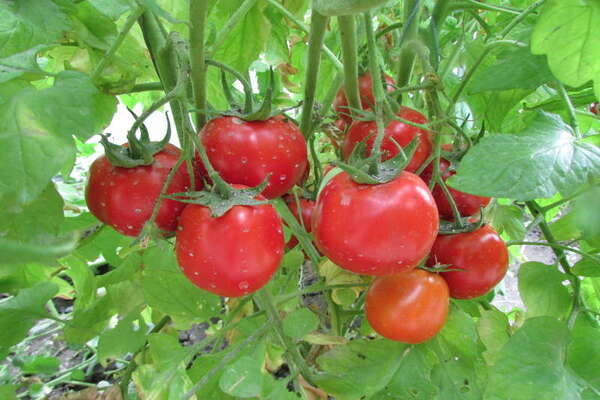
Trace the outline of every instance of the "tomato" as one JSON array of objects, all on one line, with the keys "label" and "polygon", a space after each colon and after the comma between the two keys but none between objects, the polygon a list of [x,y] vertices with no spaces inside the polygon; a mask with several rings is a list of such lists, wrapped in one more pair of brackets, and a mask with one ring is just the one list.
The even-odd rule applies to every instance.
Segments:
[{"label": "tomato", "polygon": [[437,274],[431,273],[421,269],[415,269],[410,271],[375,279],[367,291],[365,302],[365,310],[367,319],[374,330],[386,338],[402,342],[415,344],[429,340],[438,333],[445,323],[447,317],[449,304],[449,289],[444,279]]},{"label": "tomato", "polygon": [[[359,92],[361,104],[363,109],[371,108],[374,106],[375,102],[373,90],[373,82],[370,74],[368,72],[358,77]],[[340,119],[336,120],[336,125],[340,130],[344,131],[346,127],[342,122],[337,122],[341,120],[348,124],[352,121],[349,110],[344,88],[342,87],[337,93],[333,103],[334,108]],[[395,81],[389,75],[384,74],[385,85],[388,92],[393,92]]]},{"label": "tomato", "polygon": [[598,108],[600,103],[598,102],[594,102],[590,104],[589,109],[590,112],[596,115],[599,115],[599,108]]},{"label": "tomato", "polygon": [[437,235],[439,222],[437,209],[433,197],[424,182],[417,175],[404,171],[397,178],[384,184],[372,185],[355,183],[346,172],[340,172],[327,183],[319,195],[313,215],[313,225],[312,230],[317,245],[321,252],[341,267],[356,273],[371,275],[386,275],[412,269],[427,255]]},{"label": "tomato", "polygon": [[[178,262],[185,275],[198,287],[221,296],[238,297],[251,293],[263,287],[270,279],[279,267],[284,251],[284,238],[280,219],[274,208],[268,204],[253,206],[236,205],[219,218],[212,217],[209,207],[193,204],[186,207],[181,216],[176,238],[176,253]],[[260,195],[257,199],[264,200]]]},{"label": "tomato", "polygon": [[268,185],[262,193],[267,198],[271,199],[282,195],[289,191],[303,176],[308,165],[306,141],[297,126],[283,117],[274,117],[264,121],[245,121],[236,117],[217,117],[209,122],[200,133],[201,140],[206,149],[210,162],[224,180],[230,183],[248,186],[256,186],[265,180],[267,176],[271,174]]},{"label": "tomato", "polygon": [[[301,225],[302,223],[306,232],[311,232],[312,224],[312,216],[316,203],[312,200],[303,198],[299,198],[297,203],[294,195],[286,195],[285,200],[290,210]],[[285,247],[290,248],[295,247],[298,243],[297,237],[292,236]],[[298,211],[298,202],[300,207],[300,213]],[[300,215],[301,213],[302,219],[300,221]]]},{"label": "tomato", "polygon": [[[393,119],[385,128],[384,137],[381,148],[385,152],[382,158],[386,160],[398,154],[398,149],[391,139],[395,140],[400,146],[405,147],[412,141],[415,136],[419,136],[419,144],[413,157],[405,170],[411,172],[415,172],[430,155],[432,151],[432,146],[428,131],[416,127]],[[371,153],[377,132],[376,121],[355,121],[351,126],[348,131],[342,146],[342,154],[344,159],[348,159],[354,148],[358,143],[364,140],[368,137],[366,144],[368,153]],[[416,123],[423,124],[427,123],[425,116],[415,110],[402,106],[397,115],[402,118]]]},{"label": "tomato", "polygon": [[[484,207],[488,205],[491,199],[488,197],[484,197],[470,194],[459,191],[448,186],[449,191],[456,204],[461,216],[471,216],[479,213],[480,207]],[[433,190],[432,193],[438,207],[440,218],[450,220],[454,219],[450,204],[439,185],[436,185]],[[444,181],[445,181],[456,172],[450,169],[450,162],[442,158],[440,161],[440,172]],[[421,176],[425,182],[429,184],[432,176],[433,164],[430,164],[423,172]]]},{"label": "tomato", "polygon": [[441,274],[448,284],[451,297],[461,299],[468,299],[484,295],[502,280],[508,270],[508,251],[505,244],[495,230],[487,224],[472,232],[451,235],[439,236],[436,240],[431,251],[431,255],[427,264],[432,267],[436,263],[447,265],[451,268],[460,268],[461,271],[442,272]]},{"label": "tomato", "polygon": [[[105,155],[95,160],[90,168],[88,181],[86,189],[86,202],[91,213],[104,223],[111,226],[116,230],[124,235],[135,236],[139,235],[145,223],[151,216],[154,207],[168,174],[179,158],[181,151],[171,144],[167,144],[164,149],[156,154],[153,164],[146,166],[141,166],[130,168],[119,167],[112,165]],[[160,207],[156,220],[156,225],[163,231],[175,232],[178,219],[186,204],[164,198]],[[186,166],[182,164],[176,172],[166,193],[186,192],[190,189],[190,181]],[[200,177],[196,176],[197,189],[201,187]]]}]

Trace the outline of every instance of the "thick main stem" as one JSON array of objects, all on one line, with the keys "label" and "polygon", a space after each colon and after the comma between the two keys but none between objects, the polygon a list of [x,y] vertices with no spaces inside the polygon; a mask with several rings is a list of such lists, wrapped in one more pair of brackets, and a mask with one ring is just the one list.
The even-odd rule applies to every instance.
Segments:
[{"label": "thick main stem", "polygon": [[205,27],[208,5],[208,0],[190,0],[190,6],[189,11],[191,27],[190,28],[190,50],[191,72],[192,84],[194,96],[194,103],[196,110],[196,129],[199,130],[205,125],[207,120],[206,113],[207,104],[206,85],[205,41]]},{"label": "thick main stem", "polygon": [[406,46],[407,43],[417,38],[419,25],[418,24],[420,12],[420,0],[405,0],[404,3],[403,13],[405,20],[405,24],[403,30],[401,39],[399,44],[402,49],[400,53],[397,80],[397,86],[406,86],[410,80],[410,78],[415,58],[415,54],[414,49],[409,46]]},{"label": "thick main stem", "polygon": [[347,112],[352,115],[353,113],[352,109],[361,110],[361,105],[358,84],[358,61],[356,35],[356,25],[354,16],[339,16],[338,20],[342,45],[342,56],[344,68],[344,74],[345,94],[348,105],[351,109]]}]

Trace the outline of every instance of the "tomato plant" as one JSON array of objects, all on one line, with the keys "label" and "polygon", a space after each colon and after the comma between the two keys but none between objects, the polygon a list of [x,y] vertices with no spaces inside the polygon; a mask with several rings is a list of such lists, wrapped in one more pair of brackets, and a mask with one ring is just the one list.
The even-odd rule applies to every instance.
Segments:
[{"label": "tomato plant", "polygon": [[421,343],[430,339],[442,328],[447,318],[449,303],[449,292],[448,287],[444,279],[438,275],[419,269],[413,270],[375,279],[366,294],[365,305],[366,316],[370,324],[376,332],[389,339],[413,344]]},{"label": "tomato plant", "polygon": [[263,193],[264,197],[271,198],[278,197],[289,191],[303,176],[307,168],[307,155],[306,142],[303,135],[293,123],[283,118],[276,117],[261,121],[245,121],[236,117],[220,117],[212,120],[205,126],[200,135],[203,144],[207,149],[210,161],[218,172],[227,182],[249,186],[256,186],[266,179],[270,175],[269,182]]},{"label": "tomato plant", "polygon": [[[479,196],[462,192],[458,190],[448,187],[448,191],[453,198],[461,216],[471,216],[479,213],[481,207],[487,206],[491,199],[488,197]],[[443,192],[442,188],[438,185],[431,191],[435,200],[441,218],[451,220],[454,218],[451,206],[446,196]],[[441,176],[444,181],[456,173],[452,170],[450,162],[442,158],[440,161],[440,170]],[[429,165],[423,172],[421,176],[426,183],[430,182],[432,175],[433,166]]]},{"label": "tomato plant", "polygon": [[176,252],[178,262],[186,276],[198,287],[221,296],[238,297],[257,291],[267,283],[279,266],[283,253],[284,242],[280,218],[271,205],[243,206],[235,206],[224,215],[216,218],[211,216],[211,210],[207,207],[193,204],[187,206],[182,214],[176,237]]},{"label": "tomato plant", "polygon": [[[382,149],[385,153],[384,159],[388,159],[398,154],[399,150],[394,142],[405,148],[413,139],[418,138],[419,142],[416,151],[406,169],[411,172],[415,172],[430,155],[432,150],[431,140],[427,131],[404,122],[393,120],[385,127],[385,135],[382,144]],[[366,141],[368,154],[372,151],[375,138],[376,128],[376,123],[373,121],[356,121],[349,128],[342,147],[342,153],[344,158],[348,158],[358,143]],[[421,113],[413,109],[403,106],[397,114],[398,117],[421,125],[426,124],[427,120]]]},{"label": "tomato plant", "polygon": [[508,252],[504,242],[492,227],[485,225],[473,232],[451,235],[439,236],[434,243],[428,265],[432,266],[437,263],[447,266],[447,268],[456,270],[440,273],[448,284],[451,297],[461,299],[468,299],[484,295],[500,282],[507,272],[508,266]]},{"label": "tomato plant", "polygon": [[385,275],[409,270],[415,267],[428,253],[438,232],[438,214],[433,197],[422,180],[411,172],[403,172],[396,178],[388,183],[377,185],[363,185],[355,183],[346,172],[341,172],[330,180],[319,195],[313,215],[313,231],[318,248],[337,265],[356,273],[372,275]]},{"label": "tomato plant", "polygon": [[[89,178],[86,189],[86,201],[91,213],[100,220],[124,235],[135,236],[139,235],[146,221],[151,217],[155,203],[158,199],[167,176],[177,161],[180,155],[180,150],[175,146],[168,144],[164,149],[155,155],[155,159],[151,165],[126,168],[115,166],[104,156],[99,157],[90,167]],[[177,226],[178,219],[185,205],[174,200],[164,199],[160,207],[155,220],[157,226],[162,230],[168,232],[174,232]],[[190,190],[191,182],[186,167],[183,163],[177,170],[168,188],[166,193],[183,192]],[[199,176],[195,176],[195,180],[200,186]]]}]

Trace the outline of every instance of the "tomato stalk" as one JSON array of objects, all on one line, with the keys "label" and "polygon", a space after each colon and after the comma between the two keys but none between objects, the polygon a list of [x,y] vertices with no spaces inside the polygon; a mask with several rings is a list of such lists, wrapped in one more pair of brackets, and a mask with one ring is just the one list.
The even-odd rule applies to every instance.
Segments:
[{"label": "tomato stalk", "polygon": [[510,31],[526,18],[530,14],[543,4],[547,0],[538,0],[521,12],[501,31],[500,36],[502,38],[506,37]]},{"label": "tomato stalk", "polygon": [[142,14],[144,11],[144,7],[139,6],[132,11],[126,20],[124,25],[118,34],[110,48],[106,52],[103,57],[94,70],[91,75],[92,82],[98,79],[110,60],[114,55],[133,26]]},{"label": "tomato stalk", "polygon": [[574,106],[565,87],[561,82],[557,80],[555,84],[568,112],[569,118],[569,122],[577,139],[581,139],[581,134],[578,123]]},{"label": "tomato stalk", "polygon": [[452,5],[452,9],[467,9],[471,8],[475,9],[493,11],[506,13],[515,15],[519,15],[522,11],[515,8],[497,5],[489,4],[474,0],[463,0],[462,2],[458,2]]},{"label": "tomato stalk", "polygon": [[338,21],[342,46],[342,56],[344,68],[344,89],[349,108],[348,113],[354,116],[355,110],[361,110],[361,105],[358,84],[358,61],[356,35],[356,25],[354,16],[339,16]]},{"label": "tomato stalk", "polygon": [[206,123],[207,119],[206,112],[207,103],[206,84],[205,41],[205,28],[208,6],[208,0],[191,0],[189,8],[190,24],[190,50],[191,72],[192,83],[194,98],[194,104],[196,108],[196,127],[199,131]]},{"label": "tomato stalk", "polygon": [[420,11],[420,0],[405,0],[403,7],[403,14],[405,21],[403,28],[399,45],[401,49],[398,65],[398,73],[396,82],[400,86],[406,86],[410,80],[410,78],[413,67],[415,57],[415,53],[410,47],[406,46],[406,42],[409,42],[417,38],[419,25]]},{"label": "tomato stalk", "polygon": [[236,79],[241,83],[244,90],[245,100],[243,111],[245,113],[249,113],[253,110],[252,88],[249,81],[247,80],[245,76],[233,68],[223,63],[210,59],[206,59],[205,61],[207,65],[211,65],[216,67],[235,76]]}]

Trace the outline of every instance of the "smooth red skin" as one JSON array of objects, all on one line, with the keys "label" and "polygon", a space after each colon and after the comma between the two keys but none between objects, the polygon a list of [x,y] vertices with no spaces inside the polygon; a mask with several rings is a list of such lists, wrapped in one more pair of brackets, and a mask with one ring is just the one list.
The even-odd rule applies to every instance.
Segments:
[{"label": "smooth red skin", "polygon": [[282,117],[274,117],[264,121],[245,121],[235,117],[218,117],[208,122],[200,133],[201,140],[206,149],[209,159],[222,178],[229,183],[250,186],[256,186],[263,182],[270,173],[271,175],[268,185],[262,193],[268,199],[276,198],[286,193],[297,183],[301,180],[308,165],[306,141],[297,126]]},{"label": "smooth red skin", "polygon": [[[488,197],[483,197],[462,192],[447,186],[457,206],[459,213],[463,216],[471,216],[479,213],[480,207],[486,207],[489,203],[491,199]],[[454,220],[452,209],[448,200],[439,185],[436,185],[432,192],[433,196],[438,207],[440,218],[448,220]],[[445,182],[450,176],[455,175],[455,171],[449,170],[450,162],[442,158],[440,161],[440,170],[442,178]],[[433,168],[431,164],[425,168],[421,176],[428,185],[431,179]]]},{"label": "smooth red skin", "polygon": [[[405,170],[411,172],[415,172],[431,154],[432,150],[432,145],[428,132],[414,126],[406,124],[397,120],[393,120],[386,126],[381,148],[385,153],[382,159],[385,160],[392,158],[400,152],[390,138],[394,139],[403,148],[407,146],[415,136],[419,135],[419,144],[411,160]],[[370,156],[372,150],[377,132],[376,121],[355,121],[349,129],[342,145],[342,154],[344,159],[348,159],[354,148],[358,143],[369,137],[366,142],[367,148],[367,152]],[[403,106],[400,110],[397,115],[402,118],[416,123],[423,124],[427,123],[425,116],[417,111]]]},{"label": "smooth red skin", "polygon": [[[358,82],[361,105],[363,109],[372,108],[375,103],[374,95],[372,87],[373,85],[372,79],[370,74],[368,72],[358,77]],[[339,117],[348,124],[352,122],[345,93],[345,89],[342,87],[337,93],[333,103],[334,108]],[[386,83],[386,88],[388,92],[393,92],[395,81],[388,75],[384,73],[384,79]],[[341,126],[341,122],[340,125],[336,120],[336,125]]]},{"label": "smooth red skin", "polygon": [[459,299],[469,299],[481,296],[487,293],[502,280],[508,270],[508,251],[506,245],[494,229],[487,225],[473,232],[440,236],[436,240],[427,263],[428,266],[433,266],[437,263],[447,265],[449,269],[454,267],[462,269],[461,271],[443,272],[441,274],[448,284],[451,297]]},{"label": "smooth red skin", "polygon": [[387,275],[412,269],[427,255],[437,235],[439,220],[434,200],[425,183],[416,175],[403,171],[397,178],[385,184],[371,185],[354,183],[346,172],[341,172],[331,179],[320,193],[313,215],[313,224],[312,231],[317,245],[321,252],[341,267],[356,273],[371,275]]},{"label": "smooth red skin", "polygon": [[596,115],[599,115],[599,102],[595,102],[591,104],[590,103],[589,110],[590,112]]},{"label": "smooth red skin", "polygon": [[[311,200],[303,198],[299,198],[300,209],[305,230],[310,233],[312,229],[312,216],[316,203]],[[296,200],[294,196],[290,195],[285,197],[285,200],[290,210],[295,217],[300,224],[300,219],[298,211],[298,206]],[[286,245],[287,248],[291,248],[295,247],[299,243],[296,237],[292,235],[292,236]]]},{"label": "smooth red skin", "polygon": [[280,219],[274,208],[269,204],[254,206],[235,206],[224,215],[218,218],[213,218],[208,208],[200,205],[190,204],[185,209],[181,216],[176,238],[176,254],[179,265],[190,281],[200,288],[221,296],[238,297],[257,291],[267,283],[279,267],[284,251],[284,238]]},{"label": "smooth red skin", "polygon": [[415,269],[410,271],[375,279],[366,293],[365,306],[366,316],[370,324],[375,331],[386,338],[397,341],[414,344],[421,343],[430,339],[438,333],[444,325],[447,317],[449,305],[449,289],[443,278],[436,274],[419,269]]},{"label": "smooth red skin", "polygon": [[[102,222],[113,227],[117,231],[125,235],[134,237],[139,235],[145,223],[151,216],[154,205],[160,193],[167,176],[179,158],[181,150],[171,144],[167,144],[164,149],[156,154],[154,163],[148,166],[141,166],[130,168],[115,167],[104,155],[94,161],[90,168],[89,177],[86,189],[86,202],[91,213]],[[175,200],[164,199],[159,210],[156,220],[156,225],[163,231],[174,232],[177,227],[178,219],[186,204]],[[186,192],[190,187],[190,181],[186,166],[182,164],[176,172],[166,193]],[[197,189],[201,188],[201,179],[197,175],[195,180]]]}]

